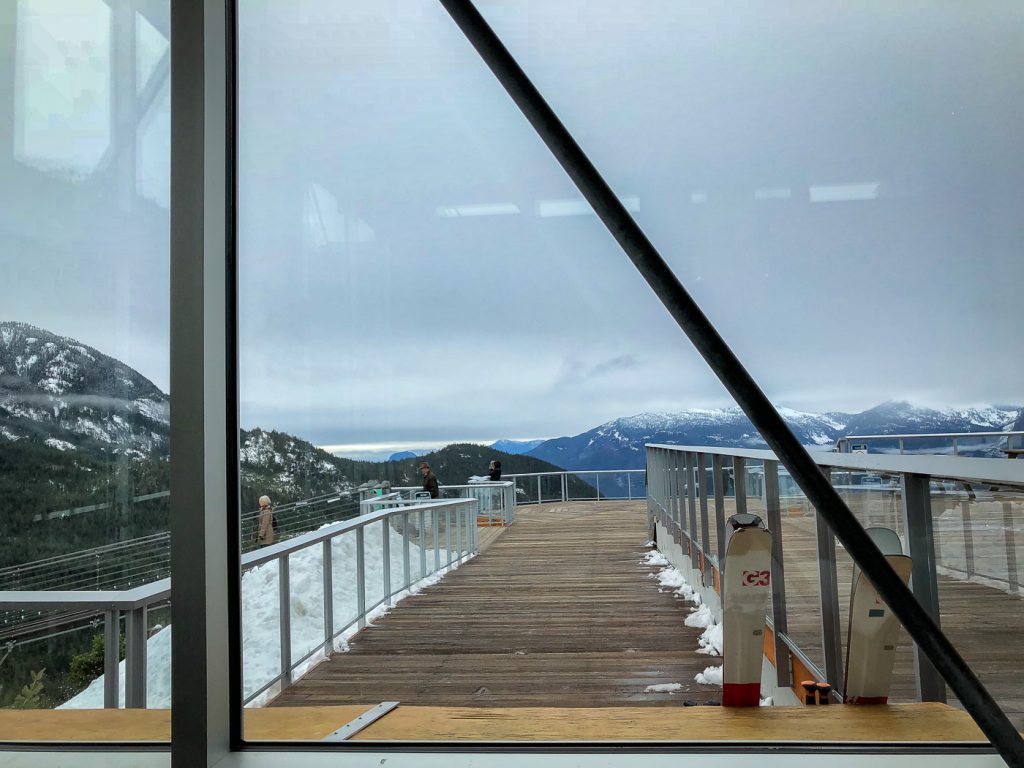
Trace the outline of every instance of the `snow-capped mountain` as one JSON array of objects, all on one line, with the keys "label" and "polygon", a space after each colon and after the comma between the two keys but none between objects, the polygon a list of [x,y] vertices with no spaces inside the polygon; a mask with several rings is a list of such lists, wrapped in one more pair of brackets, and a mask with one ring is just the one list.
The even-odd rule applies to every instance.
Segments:
[{"label": "snow-capped mountain", "polygon": [[[544,442],[528,454],[568,469],[593,469],[642,468],[645,463],[644,444],[649,443],[727,447],[766,448],[766,444],[738,406],[718,409],[696,409],[675,413],[646,413],[614,420],[572,437],[562,437]],[[858,414],[835,412],[816,414],[779,407],[780,414],[803,444],[810,446],[831,446],[842,436],[862,434],[914,434],[954,432],[999,431],[1010,429],[1016,420],[1024,417],[1021,406],[989,406],[970,408],[928,409],[904,402],[890,401]]]},{"label": "snow-capped mountain", "polygon": [[506,453],[516,455],[526,454],[546,441],[542,440],[516,440],[500,439],[491,444],[490,447],[496,450]]},{"label": "snow-capped mountain", "polygon": [[39,442],[60,450],[86,449],[133,456],[166,457],[169,445],[169,398],[150,381],[127,365],[77,341],[22,323],[0,322],[0,440]]}]

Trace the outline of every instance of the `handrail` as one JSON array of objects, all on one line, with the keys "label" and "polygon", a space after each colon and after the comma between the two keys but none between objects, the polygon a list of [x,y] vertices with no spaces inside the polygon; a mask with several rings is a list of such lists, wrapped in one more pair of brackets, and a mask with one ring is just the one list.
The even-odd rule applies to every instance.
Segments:
[{"label": "handrail", "polygon": [[1009,454],[1019,455],[1024,453],[1024,447],[1019,447],[1024,441],[1019,442],[1015,447],[1011,438],[1024,438],[1024,431],[1001,431],[904,434],[882,435],[851,435],[838,438],[834,451],[841,453],[851,453],[851,444],[855,441],[894,441],[898,443],[900,455],[904,453],[906,440],[950,440],[954,455],[959,455],[960,442],[968,442],[973,438],[1006,438],[1006,448],[999,449]]},{"label": "handrail", "polygon": [[[596,501],[609,501],[636,500],[645,498],[646,492],[643,482],[636,484],[632,481],[634,477],[645,477],[646,469],[617,469],[595,470],[584,469],[582,470],[562,470],[545,472],[523,473],[504,475],[503,479],[512,480],[516,485],[516,490],[524,493],[524,498],[517,498],[517,504],[527,505],[551,502],[565,503],[571,501],[591,500]],[[607,475],[626,476],[626,496],[610,495],[602,496],[600,478]],[[568,479],[571,477],[585,484],[590,485],[584,478],[589,475],[595,475],[594,496],[573,496],[570,491]],[[541,482],[547,477],[559,477],[557,493],[554,497],[545,498]],[[515,481],[536,478],[536,498],[529,496],[530,489],[522,487]]]},{"label": "handrail", "polygon": [[[915,474],[1001,485],[1024,485],[1024,463],[1013,460],[935,455],[867,454],[854,454],[823,452],[811,452],[811,457],[819,466],[897,474]],[[650,448],[761,460],[778,461],[778,457],[770,450],[671,445],[667,444],[647,444]]]}]

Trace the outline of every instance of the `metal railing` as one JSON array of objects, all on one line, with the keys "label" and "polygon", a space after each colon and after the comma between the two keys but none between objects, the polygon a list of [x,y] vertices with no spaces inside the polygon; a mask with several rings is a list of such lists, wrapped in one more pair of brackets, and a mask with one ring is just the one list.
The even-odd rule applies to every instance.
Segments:
[{"label": "metal railing", "polygon": [[1012,458],[1024,454],[1024,431],[991,431],[987,432],[970,432],[948,433],[874,435],[853,435],[840,438],[836,444],[836,452],[843,453],[857,452],[856,446],[863,446],[862,453],[869,450],[868,442],[885,442],[896,443],[899,455],[907,451],[906,443],[915,441],[948,442],[954,456],[959,455],[961,443],[969,443],[974,440],[976,448],[978,439],[998,441],[1006,440],[1005,447],[999,449]]},{"label": "metal railing", "polygon": [[[779,688],[793,686],[793,659],[841,695],[843,682],[840,586],[849,587],[853,559],[838,545],[828,525],[794,484],[771,451],[648,444],[649,513],[690,556],[690,567],[712,585],[720,585],[725,553],[727,515],[749,511],[762,516],[773,534],[772,597],[766,622],[773,631]],[[1020,610],[1015,596],[1023,594],[1016,557],[1018,533],[1024,543],[1024,463],[1012,460],[923,455],[821,453],[812,455],[865,527],[886,526],[897,532],[913,562],[912,588],[915,596],[938,623],[941,616],[940,594],[948,594],[938,578],[940,574],[981,583],[1005,592],[1009,610]],[[946,701],[946,686],[929,661],[915,650],[914,673],[919,698],[924,701]],[[806,553],[816,553],[816,578],[807,579]],[[979,550],[979,536],[984,536],[985,557]],[[960,488],[988,488],[969,494]],[[814,581],[814,593],[808,593],[807,582]],[[795,573],[786,579],[786,565]],[[885,478],[887,482],[858,482]]]},{"label": "metal railing", "polygon": [[587,470],[510,474],[503,477],[514,483],[516,504],[524,505],[554,502],[643,500],[647,497],[646,480],[646,469],[626,469],[622,470]]},{"label": "metal railing", "polygon": [[[277,570],[280,656],[277,675],[246,686],[245,704],[275,687],[286,688],[302,673],[302,666],[318,655],[329,651],[338,638],[353,627],[364,628],[369,614],[425,578],[465,560],[477,551],[476,498],[409,502],[382,501],[383,508],[243,554],[241,560],[244,603],[246,574],[273,564]],[[147,612],[154,606],[168,602],[170,595],[169,578],[127,590],[54,590],[0,591],[0,611],[63,611],[104,616],[104,708],[119,707],[120,622],[125,621],[125,707],[146,708],[147,650]],[[323,616],[321,633],[314,643],[296,653],[294,648],[306,640],[292,636],[292,595],[289,576],[292,558],[312,557],[318,566],[322,583]],[[336,554],[349,551],[342,544],[350,543],[355,562],[353,584],[335,584]],[[355,610],[340,616],[336,611],[339,596],[353,596]],[[368,553],[367,540],[375,537],[379,533],[381,551]],[[380,575],[380,590],[368,577],[372,570]],[[379,557],[379,571],[371,567]],[[392,543],[400,550],[393,554]]]},{"label": "metal railing", "polygon": [[[439,485],[440,498],[475,498],[479,503],[479,516],[485,518],[489,524],[510,525],[515,519],[516,496],[514,483],[508,480],[503,480],[457,485]],[[419,493],[423,492],[420,486],[393,487],[393,492],[401,494],[404,498],[413,499]]]}]

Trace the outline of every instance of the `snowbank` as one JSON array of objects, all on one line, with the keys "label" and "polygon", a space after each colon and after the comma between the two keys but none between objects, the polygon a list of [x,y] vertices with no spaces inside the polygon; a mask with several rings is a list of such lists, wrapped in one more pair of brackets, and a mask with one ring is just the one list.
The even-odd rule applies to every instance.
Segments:
[{"label": "snowbank", "polygon": [[[243,690],[246,698],[280,673],[279,564],[274,561],[247,571],[242,578],[242,626]],[[291,555],[289,559],[289,583],[291,598],[291,658],[294,663],[324,642],[324,614],[322,546],[316,545]],[[353,530],[332,540],[332,572],[334,624],[336,632],[357,618],[356,567],[356,535]],[[172,627],[168,626],[153,634],[147,641],[147,707],[167,709],[170,705],[170,668]],[[366,606],[373,606],[384,598],[382,524],[372,524],[365,529]],[[410,542],[410,573],[413,586],[393,597],[394,603],[440,580],[448,569],[443,567],[439,572],[424,578],[420,570],[420,548]],[[103,707],[104,676],[100,675],[80,694],[58,707],[65,709],[90,709]],[[391,588],[404,583],[403,536],[389,525]],[[335,650],[348,650],[347,640],[359,629],[354,624],[334,640]],[[124,707],[125,662],[121,661],[119,674],[120,704]],[[296,670],[296,677],[301,676],[323,656],[318,653]],[[368,614],[368,622],[385,614],[389,608],[382,604]],[[264,692],[250,704],[259,707],[270,697]],[[428,570],[433,566],[434,551],[430,548],[426,553]]]}]

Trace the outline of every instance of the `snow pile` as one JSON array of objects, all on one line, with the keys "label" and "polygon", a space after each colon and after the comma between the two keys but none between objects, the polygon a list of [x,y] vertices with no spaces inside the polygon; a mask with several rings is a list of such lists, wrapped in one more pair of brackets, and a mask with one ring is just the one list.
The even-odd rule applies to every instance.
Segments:
[{"label": "snow pile", "polygon": [[[243,690],[246,698],[280,673],[279,564],[273,561],[247,571],[242,578],[242,626]],[[324,643],[324,616],[322,547],[316,544],[289,556],[289,577],[291,617],[291,656],[293,663]],[[334,625],[336,631],[357,619],[356,564],[356,533],[352,531],[334,538],[332,542],[332,570]],[[154,633],[147,641],[147,708],[166,708],[170,706],[171,626]],[[365,544],[366,605],[371,606],[383,600],[384,591],[381,524],[373,524],[364,529]],[[413,586],[393,597],[394,603],[439,581],[449,569],[445,568],[425,578],[420,573],[420,548],[410,542],[410,569]],[[104,678],[101,674],[84,691],[59,707],[69,709],[103,708]],[[404,582],[403,537],[401,531],[389,526],[391,560],[390,567],[392,588]],[[334,650],[348,651],[347,639],[359,630],[354,624],[335,639]],[[295,670],[294,677],[299,677],[324,656],[318,653]],[[119,676],[120,706],[124,707],[125,662],[121,660]],[[367,614],[368,623],[388,612],[387,604],[383,604]],[[260,706],[270,698],[267,692],[254,699],[251,705]],[[428,568],[433,564],[433,549],[427,551]]]},{"label": "snow pile", "polygon": [[719,665],[717,666],[709,666],[703,672],[699,673],[695,676],[695,681],[701,684],[723,686],[723,667]]},{"label": "snow pile", "polygon": [[641,564],[652,567],[659,567],[668,566],[669,562],[661,552],[657,550],[653,550],[645,554]]},{"label": "snow pile", "polygon": [[666,692],[672,694],[682,688],[681,683],[667,683],[661,684],[650,685],[645,688],[644,693],[659,693]]}]

